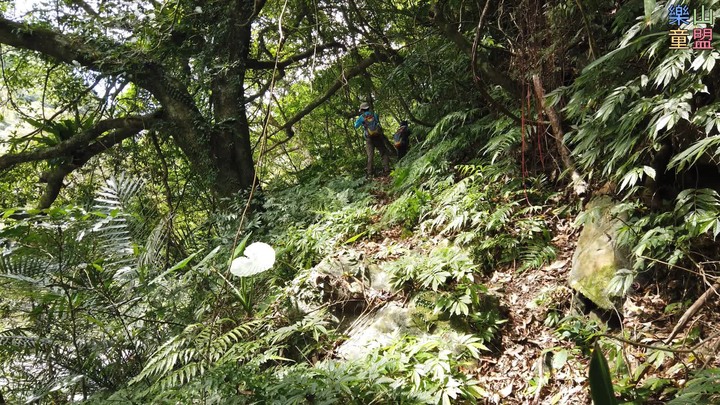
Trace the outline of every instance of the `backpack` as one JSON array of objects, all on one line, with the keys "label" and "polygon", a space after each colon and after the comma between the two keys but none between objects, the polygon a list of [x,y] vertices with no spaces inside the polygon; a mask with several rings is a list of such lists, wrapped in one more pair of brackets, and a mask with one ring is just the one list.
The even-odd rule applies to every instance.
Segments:
[{"label": "backpack", "polygon": [[398,128],[393,136],[393,139],[395,147],[398,148],[405,144],[405,134],[407,130],[407,126],[400,126]]},{"label": "backpack", "polygon": [[366,113],[368,114],[364,114],[364,120],[363,125],[367,132],[368,136],[373,137],[378,136],[382,134],[382,130],[380,126],[379,120],[376,119],[375,114],[371,113]]}]

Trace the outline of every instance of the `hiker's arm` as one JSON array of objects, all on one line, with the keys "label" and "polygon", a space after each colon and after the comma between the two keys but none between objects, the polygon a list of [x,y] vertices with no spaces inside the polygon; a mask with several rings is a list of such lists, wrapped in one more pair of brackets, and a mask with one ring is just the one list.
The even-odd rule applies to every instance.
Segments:
[{"label": "hiker's arm", "polygon": [[356,120],[354,124],[354,128],[356,129],[362,125],[363,120],[363,116],[361,114]]}]

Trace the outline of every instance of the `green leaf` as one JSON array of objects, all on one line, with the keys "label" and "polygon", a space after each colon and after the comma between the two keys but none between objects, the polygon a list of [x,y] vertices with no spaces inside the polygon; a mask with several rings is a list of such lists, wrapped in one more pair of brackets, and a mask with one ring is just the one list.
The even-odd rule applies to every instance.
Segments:
[{"label": "green leaf", "polygon": [[168,274],[172,272],[186,267],[189,262],[199,253],[199,251],[192,254],[183,260],[179,262],[172,267],[155,278],[149,283],[151,285],[157,282],[163,278]]},{"label": "green leaf", "polygon": [[567,362],[569,354],[570,353],[566,350],[560,350],[553,356],[552,365],[553,369],[555,370],[559,370],[564,367]]},{"label": "green leaf", "polygon": [[613,58],[618,54],[624,51],[633,49],[647,39],[659,36],[667,36],[667,31],[655,33],[645,35],[636,39],[624,46],[607,53],[592,62],[585,67],[582,72],[584,74],[593,69],[599,65]]},{"label": "green leaf", "polygon": [[643,166],[643,170],[645,174],[654,180],[656,179],[656,173],[655,169],[649,166]]},{"label": "green leaf", "polygon": [[12,215],[17,211],[17,208],[12,208],[5,210],[2,217],[4,219],[6,219]]},{"label": "green leaf", "polygon": [[197,268],[202,268],[214,258],[220,250],[222,246],[218,246],[215,248],[209,253],[197,264]]},{"label": "green leaf", "polygon": [[344,244],[349,244],[354,242],[367,233],[367,231],[365,231],[352,237],[345,241]]},{"label": "green leaf", "polygon": [[611,377],[607,361],[601,351],[598,344],[595,343],[589,367],[589,377],[591,396],[595,404],[612,405],[618,404],[614,394]]},{"label": "green leaf", "polygon": [[238,244],[229,260],[228,266],[229,266],[233,259],[237,258],[245,249],[248,240],[250,236],[250,234],[249,234]]},{"label": "green leaf", "polygon": [[667,167],[669,169],[677,167],[678,172],[686,167],[694,165],[704,153],[708,153],[714,157],[718,155],[718,150],[712,151],[712,149],[720,145],[720,135],[714,135],[702,139],[696,142],[672,158]]},{"label": "green leaf", "polygon": [[644,0],[644,8],[645,18],[646,22],[650,21],[651,16],[654,9],[656,5],[656,1],[654,0]]}]

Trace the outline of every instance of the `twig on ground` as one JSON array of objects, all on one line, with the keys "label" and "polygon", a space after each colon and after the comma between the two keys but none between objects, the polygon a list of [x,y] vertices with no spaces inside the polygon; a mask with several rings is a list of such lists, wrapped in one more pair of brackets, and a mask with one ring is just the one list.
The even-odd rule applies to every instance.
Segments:
[{"label": "twig on ground", "polygon": [[702,295],[687,309],[678,322],[674,328],[669,336],[665,339],[664,343],[669,344],[675,337],[679,332],[687,323],[691,317],[695,315],[704,304],[707,300],[710,295],[714,293],[717,293],[717,289],[720,288],[720,282],[713,285]]},{"label": "twig on ground", "polygon": [[691,353],[695,354],[695,351],[700,347],[718,337],[720,337],[720,332],[715,334],[687,349],[677,348],[673,348],[665,346],[660,346],[647,344],[634,341],[617,336],[601,333],[596,334],[593,336],[601,337],[605,337],[629,344],[633,346],[669,352],[674,353]]}]

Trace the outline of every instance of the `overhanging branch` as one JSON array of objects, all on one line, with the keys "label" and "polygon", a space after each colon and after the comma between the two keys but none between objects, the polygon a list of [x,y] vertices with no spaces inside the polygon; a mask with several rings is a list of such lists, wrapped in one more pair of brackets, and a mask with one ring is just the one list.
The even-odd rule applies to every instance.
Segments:
[{"label": "overhanging branch", "polygon": [[362,60],[356,65],[350,69],[342,71],[340,76],[326,91],[323,95],[315,99],[304,108],[286,121],[284,125],[275,131],[273,134],[283,131],[291,130],[293,125],[298,122],[304,117],[312,112],[312,111],[331,97],[340,89],[347,84],[348,80],[363,73],[369,67],[375,63],[387,60],[387,56],[381,55],[376,52],[367,58]]},{"label": "overhanging branch", "polygon": [[[432,9],[431,18],[432,23],[437,27],[444,36],[452,42],[463,52],[473,58],[473,46],[458,28],[458,24],[450,21],[444,13],[440,5],[436,4]],[[474,62],[478,73],[476,76],[480,76],[489,83],[499,85],[513,96],[520,97],[519,84],[510,77],[503,73],[496,67],[483,60],[476,59]],[[489,51],[496,51],[494,48]]]},{"label": "overhanging branch", "polygon": [[57,198],[64,184],[65,177],[88,162],[91,158],[108,150],[115,145],[137,134],[144,128],[129,126],[111,132],[98,140],[79,151],[73,154],[72,162],[61,164],[43,175],[43,179],[47,184],[45,190],[38,203],[37,209],[42,209],[49,208]]},{"label": "overhanging branch", "polygon": [[[83,66],[90,68],[96,71],[115,75],[120,69],[122,62],[118,60],[109,60],[99,46],[92,46],[86,41],[72,38],[61,33],[39,26],[20,23],[0,17],[0,43],[14,47],[38,52],[44,55],[68,64],[78,63]],[[116,44],[112,47],[121,46]]]},{"label": "overhanging branch", "polygon": [[[345,49],[344,45],[338,42],[330,42],[330,43],[319,45],[311,48],[304,52],[296,54],[276,63],[278,68],[285,68],[292,64],[308,58],[319,52],[329,49]],[[247,68],[252,69],[272,69],[276,67],[275,61],[261,61],[250,59],[247,62]]]},{"label": "overhanging branch", "polygon": [[77,6],[81,8],[88,14],[92,16],[92,17],[99,18],[100,16],[90,5],[83,0],[70,0],[70,3]]},{"label": "overhanging branch", "polygon": [[[177,87],[168,76],[164,74],[161,65],[145,57],[139,52],[129,48],[108,38],[101,38],[93,40],[86,38],[78,38],[36,25],[20,23],[0,17],[0,43],[8,45],[13,47],[37,52],[44,56],[69,65],[80,66],[111,76],[126,73],[135,83],[149,91],[162,102],[170,102],[174,100],[168,93],[172,91],[167,87]],[[186,91],[181,88],[176,88],[175,93],[182,92],[181,96],[185,96]],[[186,109],[182,109],[181,114],[192,114]],[[124,57],[116,57],[115,54],[122,54]],[[122,53],[117,51],[123,49]]]},{"label": "overhanging branch", "polygon": [[16,154],[8,154],[0,156],[0,170],[4,170],[21,163],[50,159],[69,155],[86,146],[92,141],[98,138],[106,132],[115,129],[119,129],[138,132],[149,127],[159,119],[161,111],[158,111],[152,114],[141,116],[132,116],[99,121],[94,127],[86,130],[54,146]]}]

